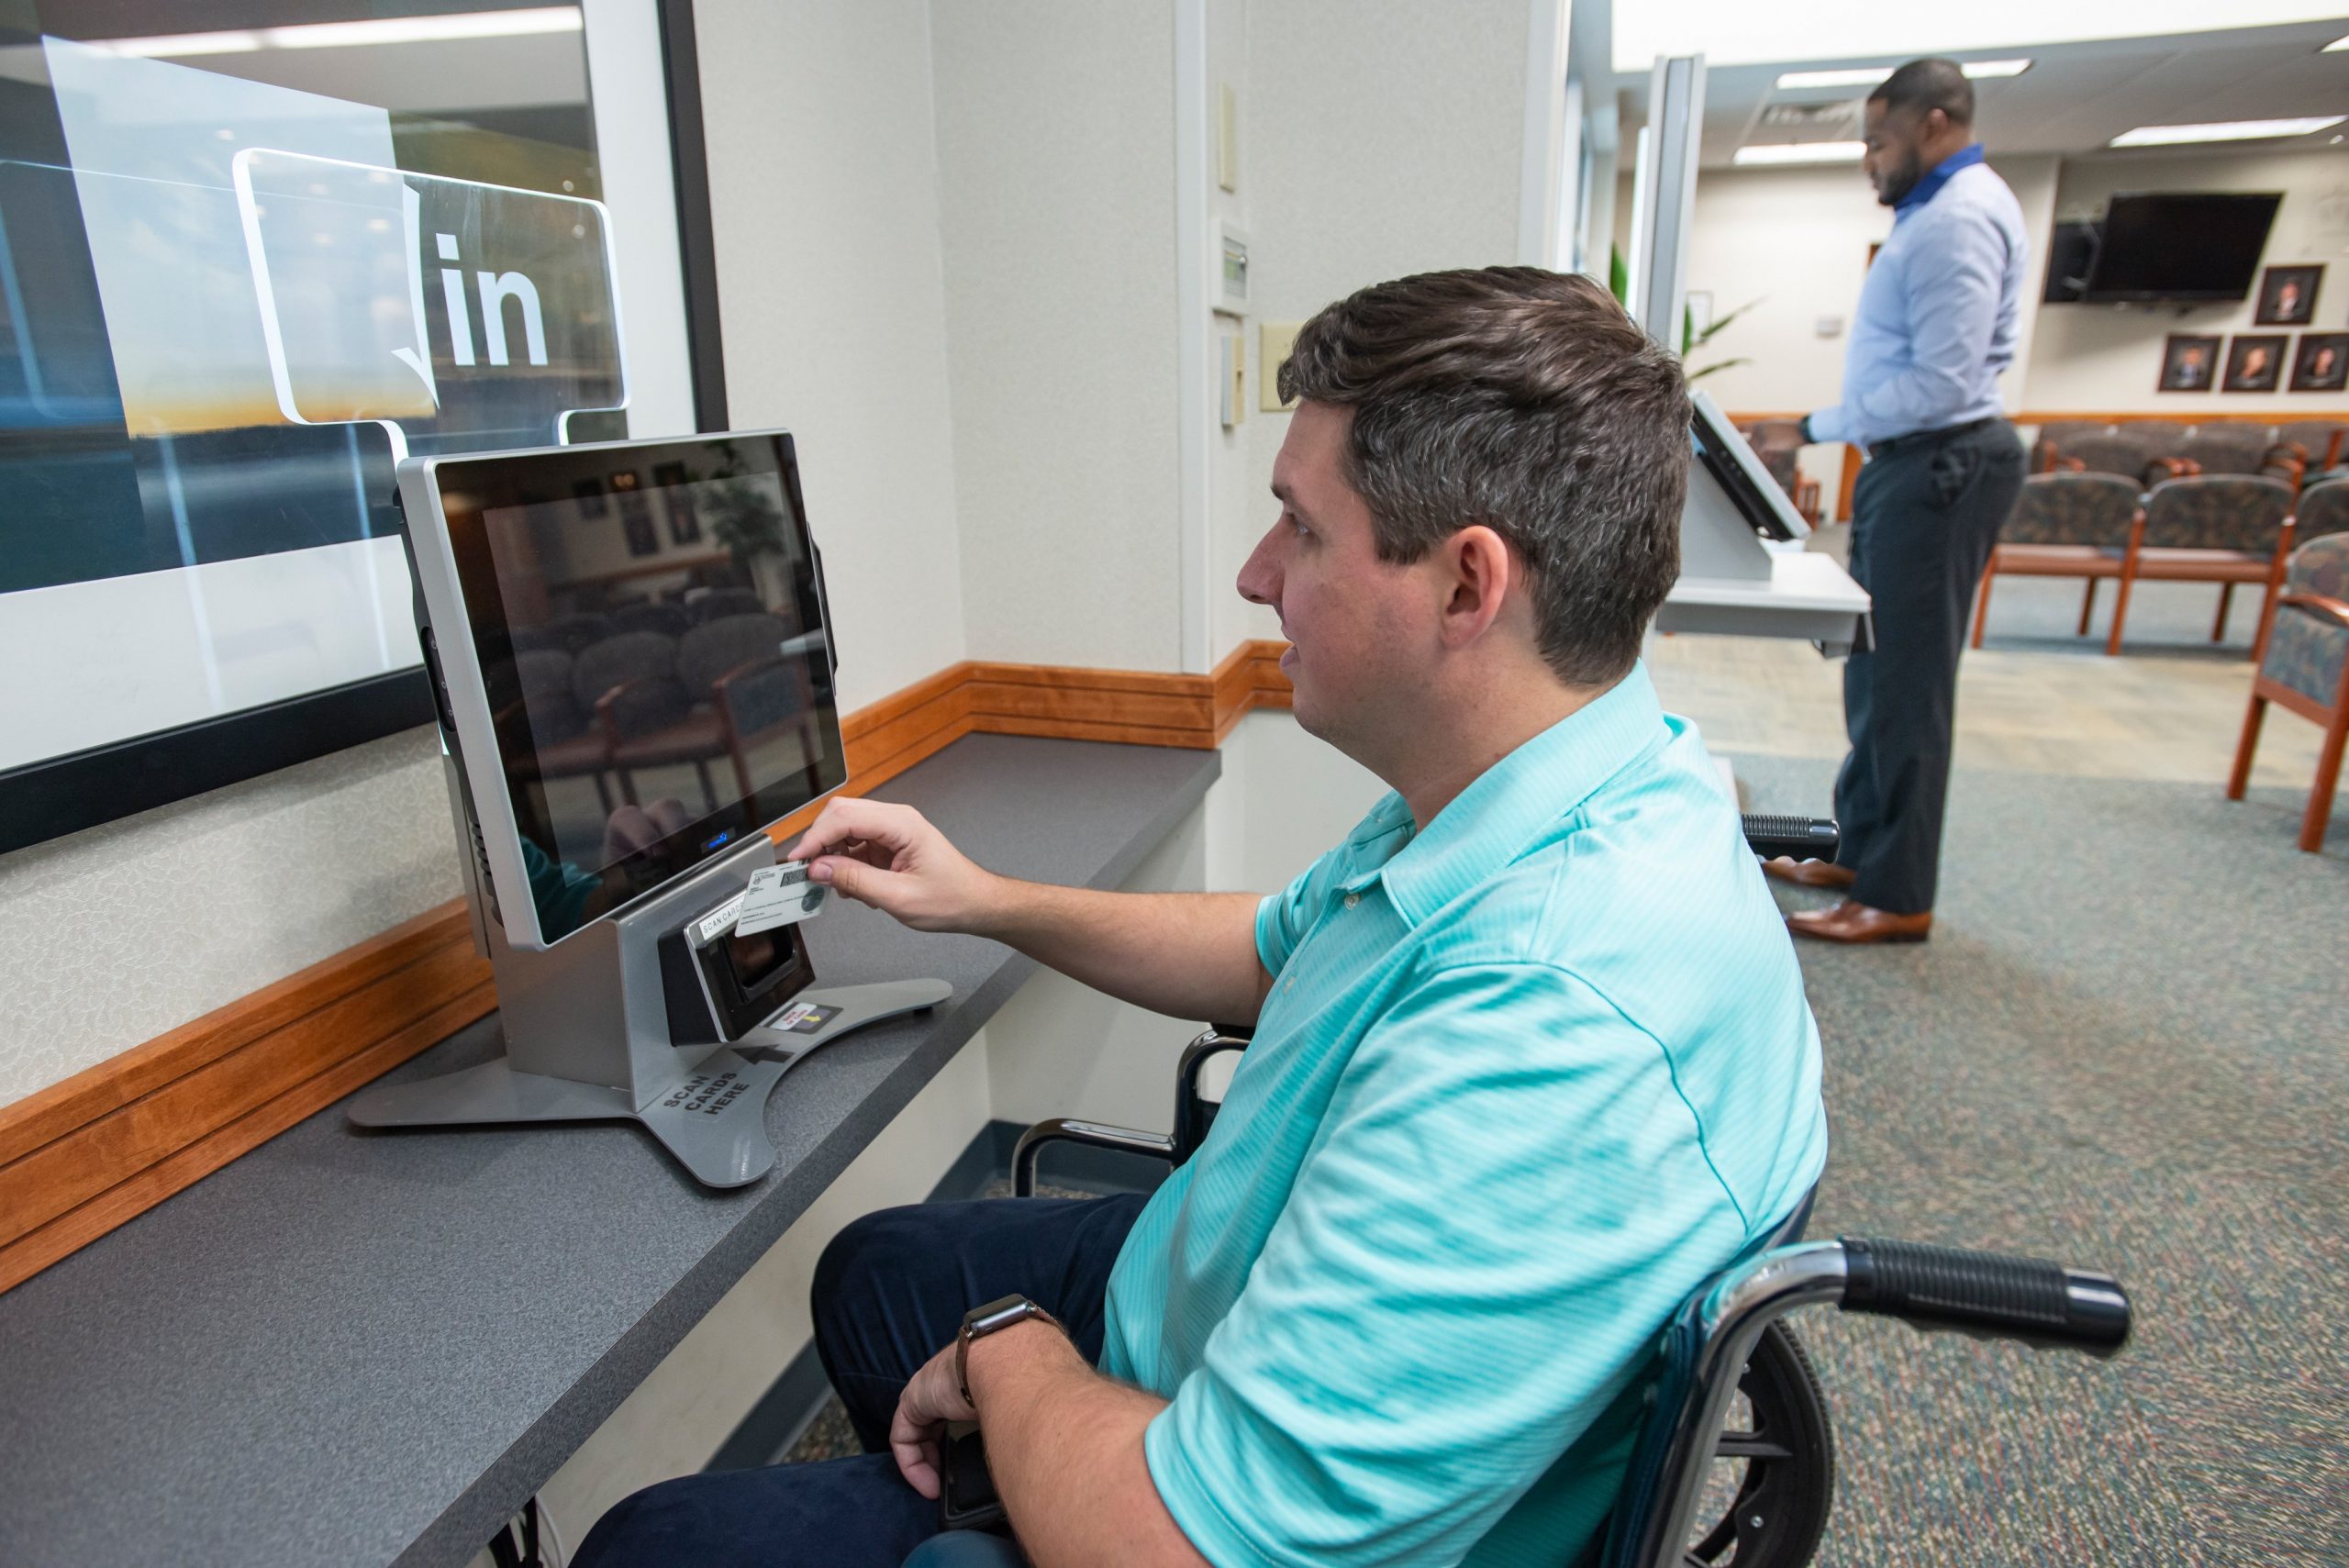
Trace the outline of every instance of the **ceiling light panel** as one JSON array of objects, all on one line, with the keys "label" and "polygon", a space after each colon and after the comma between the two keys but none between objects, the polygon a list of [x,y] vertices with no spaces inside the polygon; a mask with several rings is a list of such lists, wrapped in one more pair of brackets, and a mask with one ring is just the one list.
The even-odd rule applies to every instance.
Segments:
[{"label": "ceiling light panel", "polygon": [[[1888,66],[1829,69],[1784,72],[1776,79],[1776,86],[1781,90],[1875,86],[1888,78],[1896,67]],[[2019,75],[2029,69],[2033,61],[2026,58],[1963,62],[1961,69],[1968,79],[2007,78]]]},{"label": "ceiling light panel", "polygon": [[2181,125],[2138,127],[2113,139],[2108,145],[2117,148],[2275,139],[2306,135],[2342,123],[2349,115],[2324,117]]},{"label": "ceiling light panel", "polygon": [[1865,143],[1858,141],[1822,141],[1809,142],[1747,145],[1737,150],[1731,161],[1734,164],[1751,166],[1858,161],[1865,153]]}]

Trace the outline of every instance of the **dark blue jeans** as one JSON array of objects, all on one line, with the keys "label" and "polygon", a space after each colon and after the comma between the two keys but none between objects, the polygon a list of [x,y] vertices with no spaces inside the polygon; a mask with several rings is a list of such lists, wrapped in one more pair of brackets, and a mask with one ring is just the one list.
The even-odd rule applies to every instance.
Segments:
[{"label": "dark blue jeans", "polygon": [[575,1568],[897,1568],[920,1543],[938,1533],[938,1506],[906,1485],[885,1446],[898,1395],[914,1372],[951,1341],[969,1308],[1014,1293],[1028,1295],[1061,1320],[1087,1361],[1097,1363],[1102,1345],[1107,1280],[1145,1198],[1124,1195],[1095,1200],[1009,1199],[897,1207],[864,1217],[843,1229],[820,1258],[811,1292],[816,1341],[823,1364],[866,1451],[862,1457],[686,1476],[634,1494],[603,1516],[573,1558]]}]

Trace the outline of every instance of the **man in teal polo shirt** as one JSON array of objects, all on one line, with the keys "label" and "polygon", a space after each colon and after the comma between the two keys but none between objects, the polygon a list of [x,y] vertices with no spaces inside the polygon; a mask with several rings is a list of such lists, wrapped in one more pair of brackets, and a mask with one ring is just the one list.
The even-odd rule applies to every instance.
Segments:
[{"label": "man in teal polo shirt", "polygon": [[1255,1023],[1211,1136],[1152,1198],[930,1206],[867,1217],[833,1242],[815,1282],[818,1348],[868,1451],[866,1458],[690,1478],[638,1494],[598,1524],[580,1563],[896,1563],[936,1528],[938,1442],[947,1420],[976,1420],[1018,1543],[1033,1564],[1559,1564],[1585,1548],[1611,1505],[1639,1416],[1647,1349],[1679,1300],[1779,1224],[1817,1180],[1825,1154],[1818,1040],[1786,932],[1694,728],[1662,712],[1638,658],[1643,630],[1675,576],[1690,417],[1679,368],[1586,279],[1511,268],[1419,276],[1365,290],[1321,312],[1301,331],[1280,388],[1301,400],[1273,475],[1282,514],[1241,573],[1241,592],[1281,613],[1297,720],[1394,787],[1345,840],[1279,895],[1119,895],[1013,882],[974,866],[910,808],[836,800],[793,851],[821,879],[918,929],[988,935],[1110,994],[1174,1016]]}]

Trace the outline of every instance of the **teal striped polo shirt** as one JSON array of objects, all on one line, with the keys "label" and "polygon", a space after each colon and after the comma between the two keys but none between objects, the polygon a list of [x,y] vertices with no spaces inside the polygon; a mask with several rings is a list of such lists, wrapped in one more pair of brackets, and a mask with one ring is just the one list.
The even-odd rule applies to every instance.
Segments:
[{"label": "teal striped polo shirt", "polygon": [[1584,1547],[1610,1507],[1640,1417],[1644,1353],[1676,1304],[1790,1212],[1819,1177],[1826,1152],[1819,1041],[1788,938],[1695,728],[1662,712],[1643,668],[1494,765],[1418,833],[1400,796],[1389,795],[1336,848],[1259,908],[1255,941],[1274,984],[1208,1139],[1152,1198],[1122,1248],[1108,1287],[1103,1370],[1172,1400],[1146,1429],[1145,1457],[1159,1494],[1189,1540],[1216,1565],[1564,1564]]}]

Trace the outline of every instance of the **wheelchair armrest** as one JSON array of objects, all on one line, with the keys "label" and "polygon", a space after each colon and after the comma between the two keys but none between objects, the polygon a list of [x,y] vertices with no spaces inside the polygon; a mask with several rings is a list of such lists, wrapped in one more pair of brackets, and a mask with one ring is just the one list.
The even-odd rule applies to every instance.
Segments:
[{"label": "wheelchair armrest", "polygon": [[1030,1127],[1021,1137],[1015,1149],[1011,1168],[1014,1196],[1033,1196],[1037,1162],[1042,1149],[1052,1143],[1065,1142],[1146,1156],[1177,1163],[1174,1139],[1133,1129],[1068,1118],[1052,1118]]},{"label": "wheelchair armrest", "polygon": [[1213,1025],[1186,1046],[1178,1061],[1175,1112],[1172,1145],[1176,1164],[1186,1162],[1205,1139],[1215,1117],[1213,1103],[1204,1100],[1199,1088],[1206,1066],[1219,1055],[1246,1051],[1252,1038],[1252,1026]]},{"label": "wheelchair armrest", "polygon": [[1644,1432],[1625,1494],[1636,1500],[1607,1539],[1602,1568],[1668,1568],[1677,1562],[1741,1370],[1766,1326],[1797,1308],[1821,1304],[1899,1318],[1922,1331],[1947,1330],[2110,1358],[2127,1343],[2132,1318],[2126,1295],[2110,1276],[2027,1259],[1912,1243],[1851,1237],[1776,1248],[1724,1271],[1684,1303],[1664,1338],[1667,1368],[1649,1420],[1664,1424],[1653,1439]]}]

